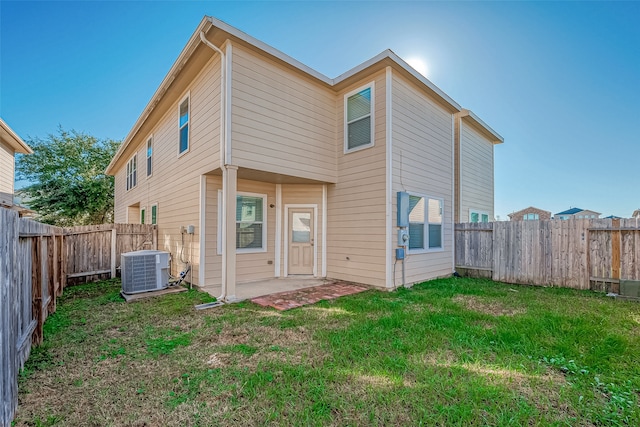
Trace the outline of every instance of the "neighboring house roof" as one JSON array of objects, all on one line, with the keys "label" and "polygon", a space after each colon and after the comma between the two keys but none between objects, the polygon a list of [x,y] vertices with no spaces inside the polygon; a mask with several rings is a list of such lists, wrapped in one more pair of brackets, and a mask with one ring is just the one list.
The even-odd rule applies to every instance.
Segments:
[{"label": "neighboring house roof", "polygon": [[32,154],[33,150],[10,128],[2,118],[0,118],[0,140],[4,143],[11,147],[15,152],[25,154]]},{"label": "neighboring house roof", "polygon": [[632,215],[633,218],[638,217],[640,217],[640,209],[638,209],[634,211]]},{"label": "neighboring house roof", "polygon": [[595,214],[601,215],[599,214],[601,213],[595,211],[587,210],[579,208],[572,208],[565,211],[554,214],[557,215],[572,215],[585,211],[592,212]]},{"label": "neighboring house roof", "polygon": [[556,215],[572,215],[577,213],[583,211],[583,209],[577,208],[572,208],[555,214]]},{"label": "neighboring house roof", "polygon": [[512,213],[507,215],[510,217],[510,218],[519,214],[526,212],[535,211],[548,214],[551,215],[551,212],[538,208],[531,206],[530,206],[526,208]]},{"label": "neighboring house roof", "polygon": [[493,144],[497,144],[504,143],[504,138],[483,121],[474,113],[467,109],[462,109],[460,113],[457,113],[460,118],[469,120],[483,131],[489,138]]},{"label": "neighboring house roof", "polygon": [[[461,106],[429,80],[413,68],[391,50],[386,50],[381,53],[333,79],[326,76],[259,40],[213,17],[205,16],[200,23],[177,59],[147,105],[116,153],[106,170],[106,174],[113,174],[117,164],[144,123],[167,92],[174,81],[201,43],[200,36],[201,31],[206,34],[213,29],[219,30],[248,44],[286,64],[290,67],[338,91],[349,84],[352,79],[362,78],[362,74],[378,71],[381,66],[391,66],[413,77],[415,81],[453,112],[463,111]],[[483,128],[494,138],[494,143],[503,143],[503,138],[470,111],[467,110],[470,118]],[[229,38],[223,35],[221,42]]]},{"label": "neighboring house roof", "polygon": [[621,217],[613,215],[609,215],[611,216],[604,217],[603,219],[622,219]]}]

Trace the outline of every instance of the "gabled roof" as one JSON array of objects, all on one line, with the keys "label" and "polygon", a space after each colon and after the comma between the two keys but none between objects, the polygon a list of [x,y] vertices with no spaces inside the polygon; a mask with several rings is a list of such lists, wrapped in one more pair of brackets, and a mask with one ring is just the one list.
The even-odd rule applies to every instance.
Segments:
[{"label": "gabled roof", "polygon": [[604,217],[603,219],[622,219],[621,217],[613,215],[609,215],[611,216]]},{"label": "gabled roof", "polygon": [[[200,23],[143,111],[106,169],[107,174],[113,173],[113,169],[125,152],[128,146],[193,54],[201,42],[200,37],[201,32],[207,34],[216,29],[225,33],[224,39],[232,37],[236,38],[281,61],[291,67],[324,84],[337,90],[349,83],[350,79],[358,77],[361,73],[374,72],[377,65],[382,64],[390,65],[413,77],[424,89],[445,105],[453,112],[461,111],[462,107],[438,87],[412,67],[392,51],[388,49],[365,62],[332,79],[309,67],[280,51],[226,23],[213,17],[205,16]],[[480,120],[476,119],[486,128],[500,139],[501,137]]]},{"label": "gabled roof", "polygon": [[638,209],[634,211],[632,215],[633,218],[638,217],[640,217],[640,209]]},{"label": "gabled roof", "polygon": [[6,144],[12,148],[15,152],[25,154],[32,154],[33,150],[10,128],[2,118],[0,118],[0,139],[2,143]]},{"label": "gabled roof", "polygon": [[577,213],[583,211],[583,209],[577,208],[573,208],[554,214],[557,215],[572,215]]},{"label": "gabled roof", "polygon": [[510,217],[511,219],[511,217],[519,214],[524,212],[531,211],[541,212],[548,213],[550,216],[552,212],[531,206],[530,206],[526,208],[518,211],[513,212],[510,214],[507,215]]},{"label": "gabled roof", "polygon": [[504,142],[504,138],[483,121],[474,113],[470,110],[466,109],[462,109],[461,112],[457,113],[458,117],[469,120],[475,125],[484,131],[490,137],[493,144],[499,144]]}]

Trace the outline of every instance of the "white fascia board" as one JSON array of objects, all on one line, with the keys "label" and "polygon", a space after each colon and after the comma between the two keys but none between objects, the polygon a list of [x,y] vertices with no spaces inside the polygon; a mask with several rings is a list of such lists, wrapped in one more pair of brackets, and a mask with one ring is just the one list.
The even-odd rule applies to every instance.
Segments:
[{"label": "white fascia board", "polygon": [[461,118],[467,117],[489,133],[495,138],[492,142],[496,144],[504,143],[504,138],[493,129],[481,119],[472,111],[467,109],[462,109],[458,116]]},{"label": "white fascia board", "polygon": [[388,58],[400,67],[406,71],[440,97],[444,102],[448,104],[457,111],[461,111],[462,107],[444,92],[424,76],[418,72],[390,49],[387,49],[379,54],[335,78],[333,81],[334,85],[339,83],[383,60]]},{"label": "white fascia board", "polygon": [[190,38],[188,42],[174,63],[149,102],[120,146],[118,150],[104,172],[108,175],[112,174],[115,165],[119,160],[131,141],[168,89],[170,85],[191,56],[200,42],[200,32],[204,31],[206,33],[205,29],[211,25],[206,16],[200,23]]},{"label": "white fascia board", "polygon": [[333,80],[280,51],[265,43],[214,17],[208,16],[210,17],[206,17],[213,26],[247,43],[292,66],[329,85],[333,85]]},{"label": "white fascia board", "polygon": [[32,154],[33,150],[10,128],[2,118],[0,118],[0,125],[2,141],[9,145],[16,152],[24,154]]}]

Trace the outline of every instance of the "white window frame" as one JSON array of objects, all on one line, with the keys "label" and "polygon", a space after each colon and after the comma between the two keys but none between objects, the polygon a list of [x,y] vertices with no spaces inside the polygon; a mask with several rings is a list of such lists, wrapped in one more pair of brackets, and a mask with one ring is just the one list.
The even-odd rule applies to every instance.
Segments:
[{"label": "white window frame", "polygon": [[[158,221],[158,202],[154,203],[150,206],[149,216],[149,220],[150,220],[149,224],[156,225],[157,225]],[[155,222],[153,219],[153,211],[155,207],[156,217]]]},{"label": "white window frame", "polygon": [[[424,235],[424,248],[409,249],[407,245],[407,250],[408,254],[415,254],[439,252],[443,252],[445,249],[444,233],[445,223],[445,207],[444,198],[440,197],[431,196],[423,194],[411,192],[407,192],[411,196],[419,197],[425,199],[425,210],[424,227],[423,231]],[[440,239],[441,243],[441,247],[433,248],[429,248],[429,225],[434,223],[429,223],[428,204],[429,199],[436,200],[441,202],[442,209],[441,216],[443,221],[439,224],[441,227],[441,235]]]},{"label": "white window frame", "polygon": [[[145,147],[146,169],[147,167],[146,175],[147,179],[153,175],[153,134],[147,138]],[[151,155],[149,155],[149,148],[151,148]]]},{"label": "white window frame", "polygon": [[141,207],[140,210],[140,224],[146,224],[145,220],[147,219],[146,211],[146,207]]},{"label": "white window frame", "polygon": [[[262,248],[236,248],[236,254],[253,253],[262,253],[267,252],[267,194],[246,192],[237,191],[236,194],[236,200],[238,196],[262,198],[263,203],[262,238]],[[222,194],[222,190],[218,189],[218,208],[217,241],[217,248],[216,252],[219,256],[223,253],[222,242],[222,211],[223,207]],[[233,220],[236,225],[238,222],[234,216]]]},{"label": "white window frame", "polygon": [[[369,83],[345,94],[344,97],[344,154],[352,153],[375,146],[375,83],[373,81]],[[370,122],[371,128],[370,130],[371,134],[371,143],[355,147],[350,149],[348,145],[348,99],[352,96],[369,88],[371,91],[371,103],[369,117],[371,118]],[[367,116],[363,116],[353,121],[361,120]]]},{"label": "white window frame", "polygon": [[[190,91],[184,96],[183,96],[178,104],[177,108],[178,116],[178,147],[177,145],[178,158],[184,155],[190,151],[191,141],[190,132],[191,134],[191,114]],[[181,105],[187,100],[188,116],[187,121],[185,125],[188,126],[187,131],[187,147],[184,151],[180,151],[181,139],[180,141],[181,130],[184,126],[180,126],[180,109]]]},{"label": "white window frame", "polygon": [[474,214],[478,214],[479,219],[478,223],[482,223],[482,215],[486,215],[488,220],[487,219],[487,223],[491,221],[491,218],[488,212],[471,208],[469,210],[469,221],[471,224],[472,220],[472,215]]},{"label": "white window frame", "polygon": [[126,165],[125,185],[126,191],[130,191],[137,186],[137,152],[129,160]]}]

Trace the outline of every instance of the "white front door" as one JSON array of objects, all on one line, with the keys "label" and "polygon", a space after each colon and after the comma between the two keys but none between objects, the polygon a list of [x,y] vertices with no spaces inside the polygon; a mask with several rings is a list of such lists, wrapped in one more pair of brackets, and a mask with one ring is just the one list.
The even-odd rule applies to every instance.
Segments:
[{"label": "white front door", "polygon": [[288,257],[288,275],[312,275],[314,270],[314,228],[314,210],[311,208],[290,208],[288,215],[289,228]]}]

